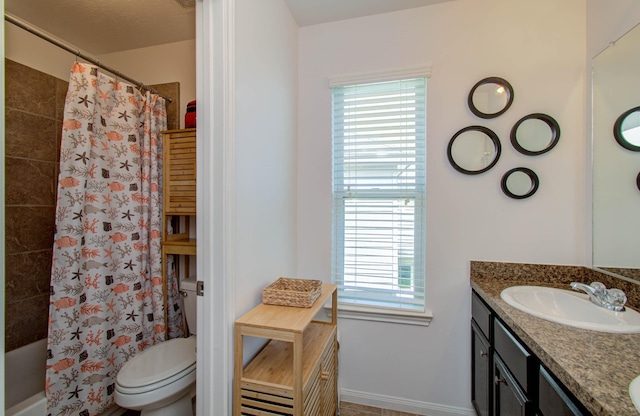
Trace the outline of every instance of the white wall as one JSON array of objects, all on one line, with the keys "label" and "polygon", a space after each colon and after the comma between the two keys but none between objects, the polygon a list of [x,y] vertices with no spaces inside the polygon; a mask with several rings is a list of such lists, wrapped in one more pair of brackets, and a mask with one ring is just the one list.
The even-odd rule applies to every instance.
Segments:
[{"label": "white wall", "polygon": [[629,30],[640,22],[640,3],[636,0],[617,0],[613,2],[606,0],[586,0],[587,8],[587,59],[591,59]]},{"label": "white wall", "polygon": [[[298,275],[330,281],[331,275],[331,100],[326,78],[332,76],[395,69],[427,64],[434,67],[428,86],[427,118],[427,306],[435,316],[429,328],[341,319],[340,381],[344,398],[391,408],[437,415],[442,414],[466,414],[470,411],[469,260],[504,261],[580,265],[586,261],[584,248],[586,143],[585,138],[585,96],[586,10],[584,0],[513,1],[509,0],[460,0],[411,10],[301,28],[299,51],[298,230]],[[447,162],[446,146],[455,131],[474,123],[494,129],[503,143],[503,155],[491,171],[477,176],[465,176],[455,171]],[[562,132],[558,145],[549,153],[534,157],[522,156],[512,148],[508,138],[511,127],[519,118],[534,112],[548,113],[559,122]],[[467,93],[476,82],[489,75],[506,78],[515,88],[515,102],[509,111],[495,120],[482,120],[473,116],[466,106]],[[511,200],[500,191],[500,178],[507,170],[520,166],[532,168],[540,177],[540,188],[534,196],[525,200]]]},{"label": "white wall", "polygon": [[187,104],[196,98],[195,40],[190,40],[108,54],[97,56],[99,60],[128,76],[147,85],[174,82],[180,82],[180,106],[179,111],[180,126],[184,128],[184,116]]},{"label": "white wall", "polygon": [[75,59],[73,55],[41,39],[10,23],[5,23],[5,57],[14,61],[63,80],[68,80],[71,68]]},{"label": "white wall", "polygon": [[236,21],[235,42],[235,156],[235,232],[233,238],[236,247],[235,276],[231,276],[236,291],[235,308],[238,317],[261,302],[261,290],[280,276],[294,277],[296,269],[296,194],[297,72],[297,26],[283,0],[237,0],[235,4]]}]

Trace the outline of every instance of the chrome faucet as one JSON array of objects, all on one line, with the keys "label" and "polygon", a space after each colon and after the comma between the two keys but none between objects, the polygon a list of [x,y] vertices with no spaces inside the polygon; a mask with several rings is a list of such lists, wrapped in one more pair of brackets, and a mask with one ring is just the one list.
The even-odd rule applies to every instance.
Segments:
[{"label": "chrome faucet", "polygon": [[577,282],[572,282],[570,285],[573,290],[582,291],[588,294],[591,302],[597,305],[613,311],[620,312],[625,310],[624,304],[626,303],[627,298],[624,292],[618,289],[607,289],[605,285],[599,282],[593,282],[589,285]]}]

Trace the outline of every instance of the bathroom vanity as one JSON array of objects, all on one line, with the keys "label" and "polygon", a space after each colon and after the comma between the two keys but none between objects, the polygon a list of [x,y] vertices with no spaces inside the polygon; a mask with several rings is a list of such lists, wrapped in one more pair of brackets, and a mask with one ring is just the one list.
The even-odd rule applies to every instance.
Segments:
[{"label": "bathroom vanity", "polygon": [[472,296],[472,400],[477,413],[483,415],[525,416],[534,414],[545,415],[586,415],[590,414],[565,386],[561,383],[519,339],[486,303],[480,297],[474,290]]},{"label": "bathroom vanity", "polygon": [[614,334],[575,328],[534,317],[509,305],[500,298],[502,289],[516,285],[538,285],[568,289],[571,281],[593,281],[602,276],[593,276],[593,270],[582,267],[560,266],[522,265],[503,263],[471,262],[472,308],[471,330],[472,364],[472,403],[479,416],[545,415],[605,415],[610,416],[639,415],[628,394],[629,383],[640,373],[640,334]]}]

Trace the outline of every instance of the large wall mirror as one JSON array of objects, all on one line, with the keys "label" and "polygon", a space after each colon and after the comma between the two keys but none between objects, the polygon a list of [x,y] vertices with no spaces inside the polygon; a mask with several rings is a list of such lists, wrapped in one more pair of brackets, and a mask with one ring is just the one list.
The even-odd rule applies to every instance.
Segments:
[{"label": "large wall mirror", "polygon": [[620,145],[614,136],[614,126],[623,114],[632,114],[624,134],[631,139],[630,128],[636,125],[634,111],[640,104],[640,83],[638,79],[640,72],[640,26],[637,26],[593,59],[593,241],[593,267],[623,276],[640,282],[640,191],[638,187],[638,173],[640,169],[640,153]]}]

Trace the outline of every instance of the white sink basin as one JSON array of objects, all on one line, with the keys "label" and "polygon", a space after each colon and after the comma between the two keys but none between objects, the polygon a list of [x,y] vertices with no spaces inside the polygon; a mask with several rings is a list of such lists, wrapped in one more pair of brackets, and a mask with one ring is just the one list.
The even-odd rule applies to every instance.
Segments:
[{"label": "white sink basin", "polygon": [[630,383],[629,390],[630,395],[633,403],[638,411],[640,412],[640,376],[638,376]]},{"label": "white sink basin", "polygon": [[613,333],[640,333],[640,313],[628,308],[623,312],[614,312],[594,304],[589,300],[588,295],[568,290],[537,286],[513,286],[503,290],[500,297],[508,304],[522,311],[543,319],[583,329]]}]

